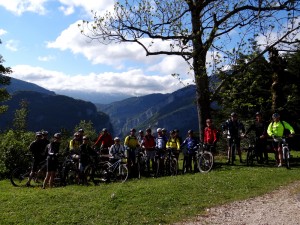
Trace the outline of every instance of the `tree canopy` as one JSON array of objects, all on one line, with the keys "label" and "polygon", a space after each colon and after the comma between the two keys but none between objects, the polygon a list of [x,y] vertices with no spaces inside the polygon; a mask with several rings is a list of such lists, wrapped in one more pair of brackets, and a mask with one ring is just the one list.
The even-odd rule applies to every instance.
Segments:
[{"label": "tree canopy", "polygon": [[[9,85],[10,83],[10,77],[6,76],[12,72],[12,71],[10,67],[5,67],[3,64],[5,61],[2,56],[1,54],[0,56],[0,92],[0,101],[1,103],[10,98],[10,96],[6,89],[5,89],[4,85]],[[4,113],[7,109],[7,106],[5,105],[0,105],[0,114]],[[0,39],[0,43],[1,45],[1,41]]]},{"label": "tree canopy", "polygon": [[[122,0],[115,3],[113,10],[100,15],[95,11],[93,21],[84,21],[79,25],[83,34],[104,44],[109,44],[113,42],[133,42],[141,46],[145,51],[147,56],[164,54],[181,56],[188,64],[194,75],[196,87],[196,98],[199,122],[200,137],[203,137],[203,129],[206,118],[211,117],[211,94],[209,88],[208,75],[222,68],[226,65],[235,65],[240,54],[247,54],[253,39],[263,40],[260,44],[262,49],[261,54],[266,53],[271,46],[286,50],[294,47],[295,43],[300,42],[297,38],[300,27],[299,20],[300,2],[293,0],[188,0]],[[251,61],[246,61],[244,66],[251,64],[255,59]],[[211,55],[212,61],[208,60]]]}]

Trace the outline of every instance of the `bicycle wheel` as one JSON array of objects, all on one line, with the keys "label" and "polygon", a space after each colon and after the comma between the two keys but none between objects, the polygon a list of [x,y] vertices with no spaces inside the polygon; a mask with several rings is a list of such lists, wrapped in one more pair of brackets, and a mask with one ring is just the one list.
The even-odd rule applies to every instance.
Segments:
[{"label": "bicycle wheel", "polygon": [[290,167],[290,156],[289,149],[286,147],[284,147],[283,150],[283,155],[285,163],[286,168],[289,169]]},{"label": "bicycle wheel", "polygon": [[124,164],[118,164],[120,165],[116,168],[115,169],[113,174],[114,174],[115,181],[122,182],[122,183],[126,181],[128,177],[128,169],[126,165]]},{"label": "bicycle wheel", "polygon": [[170,166],[169,170],[170,168],[170,175],[172,176],[176,176],[178,172],[178,167],[177,160],[178,159],[175,158],[171,159]]},{"label": "bicycle wheel", "polygon": [[246,161],[247,166],[253,166],[254,159],[253,150],[252,148],[248,148],[247,152],[247,156]]},{"label": "bicycle wheel", "polygon": [[231,161],[232,159],[231,164],[233,165],[235,161],[235,157],[236,151],[235,153],[236,150],[235,145],[234,143],[231,147]]},{"label": "bicycle wheel", "polygon": [[107,162],[103,163],[101,163],[95,167],[93,167],[91,172],[90,179],[94,184],[94,185],[98,185],[102,182],[109,182],[109,172],[108,170],[111,165],[111,163]]},{"label": "bicycle wheel", "polygon": [[62,173],[64,182],[67,184],[78,184],[79,182],[79,173],[78,169],[71,165],[72,166],[68,166],[64,167]]},{"label": "bicycle wheel", "polygon": [[15,168],[11,174],[10,179],[10,180],[13,186],[17,187],[26,186],[26,184],[28,180],[30,172],[31,171],[20,168]]},{"label": "bicycle wheel", "polygon": [[204,152],[200,157],[198,161],[198,168],[200,172],[206,173],[210,171],[212,169],[214,161],[213,156],[211,152]]}]

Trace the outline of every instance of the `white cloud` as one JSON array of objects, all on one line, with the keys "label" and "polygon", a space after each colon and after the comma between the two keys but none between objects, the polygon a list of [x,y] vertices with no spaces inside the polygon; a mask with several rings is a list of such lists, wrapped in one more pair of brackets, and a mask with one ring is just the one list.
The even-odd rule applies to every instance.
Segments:
[{"label": "white cloud", "polygon": [[2,29],[0,29],[0,36],[4,35],[8,32],[6,30]]},{"label": "white cloud", "polygon": [[[174,91],[183,87],[183,85],[176,79],[169,75],[163,76],[156,75],[154,76],[148,76],[144,74],[142,70],[130,70],[125,72],[117,73],[108,72],[99,74],[91,73],[86,75],[82,74],[74,75],[68,75],[61,72],[46,70],[40,67],[33,67],[26,65],[19,65],[12,68],[13,72],[11,76],[18,79],[33,83],[52,91],[63,90],[73,90],[87,92],[112,93],[122,93],[133,96],[137,96],[155,93],[169,93]],[[185,80],[187,84],[192,82]]]},{"label": "white cloud", "polygon": [[5,42],[5,47],[11,51],[15,52],[19,50],[18,49],[19,41],[14,40],[10,40]]},{"label": "white cloud", "polygon": [[51,61],[55,59],[55,57],[51,55],[47,56],[39,56],[38,59],[40,61],[46,62]]},{"label": "white cloud", "polygon": [[48,0],[5,0],[0,0],[0,6],[2,6],[7,10],[12,12],[18,15],[21,15],[25,12],[32,12],[43,15],[44,14],[46,13],[46,9],[44,5]]}]

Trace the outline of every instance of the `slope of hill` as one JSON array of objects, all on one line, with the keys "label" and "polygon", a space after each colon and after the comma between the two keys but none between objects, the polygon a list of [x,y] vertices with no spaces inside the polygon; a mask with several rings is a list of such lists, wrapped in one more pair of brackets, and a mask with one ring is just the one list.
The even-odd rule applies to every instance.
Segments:
[{"label": "slope of hill", "polygon": [[4,103],[10,107],[7,112],[1,115],[0,126],[2,131],[12,127],[15,111],[20,108],[20,101],[25,100],[28,104],[29,111],[28,116],[28,130],[35,131],[43,129],[47,130],[53,133],[64,129],[71,131],[78,125],[81,120],[92,121],[96,130],[98,131],[105,127],[111,128],[108,115],[98,112],[94,104],[80,100],[76,100],[67,96],[57,95],[51,95],[43,93],[30,91],[21,91],[13,94],[12,99]]},{"label": "slope of hill", "polygon": [[98,109],[108,114],[114,129],[115,135],[124,136],[133,127],[140,129],[144,129],[150,126],[154,130],[159,127],[164,127],[168,130],[175,129],[179,129],[185,136],[185,132],[190,129],[197,129],[198,124],[197,121],[197,112],[195,102],[195,85],[191,85],[169,94],[152,94],[144,96],[130,98],[120,101],[105,105],[97,105]]}]

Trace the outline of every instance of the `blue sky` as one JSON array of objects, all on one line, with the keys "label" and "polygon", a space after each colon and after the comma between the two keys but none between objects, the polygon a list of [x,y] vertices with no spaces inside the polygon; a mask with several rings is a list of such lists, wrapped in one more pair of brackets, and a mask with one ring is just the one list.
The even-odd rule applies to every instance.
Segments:
[{"label": "blue sky", "polygon": [[101,12],[106,10],[112,6],[113,1],[109,0],[96,1],[92,0],[61,0],[57,1],[51,0],[0,0],[0,38],[3,42],[0,46],[0,53],[5,60],[4,66],[11,67],[13,71],[12,77],[31,82],[60,94],[66,91],[75,91],[109,93],[116,93],[137,96],[153,93],[169,93],[181,88],[184,85],[170,75],[174,73],[179,73],[184,83],[192,83],[192,75],[188,75],[188,68],[186,64],[180,57],[162,56],[156,56],[146,57],[144,52],[139,46],[131,44],[124,44],[102,45],[97,42],[92,42],[80,33],[78,25],[82,19],[90,20],[93,16],[89,13],[91,9]]},{"label": "blue sky", "polygon": [[[0,46],[0,53],[6,61],[3,66],[12,67],[13,72],[10,76],[33,83],[60,94],[79,92],[84,93],[115,94],[127,96],[139,96],[154,93],[169,93],[181,88],[186,84],[193,84],[193,74],[186,63],[181,57],[163,55],[146,57],[144,50],[136,44],[130,43],[103,45],[96,41],[91,42],[88,38],[81,34],[78,25],[83,20],[90,21],[93,17],[91,9],[100,14],[112,8],[114,0],[0,0],[0,38],[3,42]],[[227,50],[231,52],[235,42],[239,42],[241,36],[246,39],[247,34],[239,36],[238,31],[234,30],[229,33],[228,37],[220,41]],[[272,37],[277,38],[277,34],[270,30],[269,34],[265,36],[260,35],[257,39],[258,43],[266,46],[272,44]],[[166,49],[169,45],[168,41],[158,43],[160,49]],[[181,82],[170,75],[175,73],[180,74]],[[207,63],[212,61],[211,55],[216,54],[208,52]],[[224,65],[230,65],[235,62],[227,62],[223,61]],[[142,41],[149,41],[148,38]]]}]

